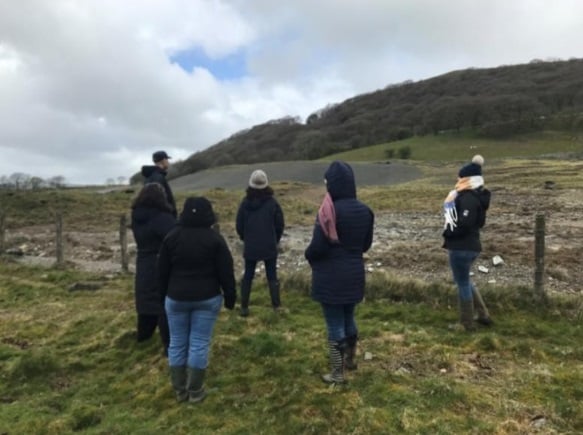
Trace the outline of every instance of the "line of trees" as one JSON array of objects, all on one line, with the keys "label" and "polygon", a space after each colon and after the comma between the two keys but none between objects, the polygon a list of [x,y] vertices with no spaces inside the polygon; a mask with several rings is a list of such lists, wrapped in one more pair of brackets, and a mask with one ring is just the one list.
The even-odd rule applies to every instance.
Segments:
[{"label": "line of trees", "polygon": [[4,175],[0,175],[0,188],[4,189],[19,190],[37,190],[45,188],[63,188],[66,184],[66,177],[59,175],[44,179],[40,177],[20,172],[16,172],[8,176]]}]

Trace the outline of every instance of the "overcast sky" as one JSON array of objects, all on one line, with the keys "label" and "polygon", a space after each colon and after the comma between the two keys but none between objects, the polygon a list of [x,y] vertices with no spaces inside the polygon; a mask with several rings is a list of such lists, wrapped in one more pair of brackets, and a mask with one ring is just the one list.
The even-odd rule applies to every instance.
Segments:
[{"label": "overcast sky", "polygon": [[20,172],[47,178],[61,174],[71,183],[104,183],[109,178],[128,177],[150,161],[153,150],[163,149],[176,159],[183,159],[242,129],[287,115],[305,117],[320,107],[409,79],[417,80],[468,67],[487,67],[528,62],[533,59],[583,57],[583,1],[571,0],[301,0],[288,1],[255,0],[0,0],[0,176]]}]

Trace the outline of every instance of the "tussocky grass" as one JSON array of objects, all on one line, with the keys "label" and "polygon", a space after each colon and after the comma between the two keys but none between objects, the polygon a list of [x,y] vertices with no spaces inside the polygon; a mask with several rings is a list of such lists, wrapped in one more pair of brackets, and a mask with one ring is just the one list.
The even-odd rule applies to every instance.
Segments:
[{"label": "tussocky grass", "polygon": [[[166,362],[157,337],[143,344],[135,344],[132,278],[123,274],[106,279],[70,270],[35,269],[4,262],[0,266],[0,433],[58,434],[79,432],[91,434],[218,433],[222,434],[265,433],[444,433],[580,433],[583,429],[583,334],[581,301],[567,296],[553,297],[546,308],[529,299],[525,289],[483,288],[496,322],[495,327],[468,334],[451,327],[457,318],[453,288],[376,274],[369,276],[366,299],[356,311],[361,334],[358,371],[348,374],[349,385],[329,388],[318,379],[327,366],[324,322],[318,305],[308,297],[309,277],[299,274],[282,276],[284,313],[272,313],[265,283],[259,278],[252,293],[250,318],[242,319],[234,312],[222,311],[216,326],[206,384],[210,394],[204,403],[195,406],[176,403],[170,386]],[[100,280],[104,285],[99,291],[71,292],[67,290],[74,282]],[[363,352],[371,352],[373,359],[365,361]]]}]

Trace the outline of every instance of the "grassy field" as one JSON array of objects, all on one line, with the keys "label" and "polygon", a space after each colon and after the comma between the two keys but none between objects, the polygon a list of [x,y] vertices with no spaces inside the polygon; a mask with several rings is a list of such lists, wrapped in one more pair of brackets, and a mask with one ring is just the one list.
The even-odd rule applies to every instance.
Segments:
[{"label": "grassy field", "polygon": [[[356,310],[361,336],[358,372],[350,373],[348,386],[331,388],[321,383],[318,375],[327,369],[324,322],[319,308],[308,296],[309,276],[302,274],[282,274],[283,301],[288,311],[277,317],[268,307],[266,284],[259,278],[252,296],[252,316],[243,320],[234,312],[222,311],[217,325],[207,380],[210,396],[198,406],[176,404],[171,390],[166,364],[157,338],[139,346],[134,340],[133,277],[126,275],[93,275],[76,271],[25,267],[0,257],[0,434],[122,434],[195,433],[254,434],[346,433],[477,434],[583,433],[583,305],[580,295],[552,295],[546,307],[531,299],[529,288],[484,286],[483,290],[497,325],[470,335],[451,327],[457,320],[455,290],[449,285],[409,280],[379,272],[368,275],[366,301]],[[580,200],[574,201],[583,186],[583,165],[578,161],[527,159],[550,151],[543,144],[531,146],[529,155],[519,159],[501,159],[509,143],[482,152],[487,156],[486,182],[496,193],[493,213],[532,213],[538,209],[580,212]],[[0,207],[7,215],[7,229],[53,224],[55,210],[63,210],[67,228],[82,231],[117,230],[121,213],[128,214],[133,192],[96,193],[93,188],[56,191],[0,192]],[[424,172],[424,179],[395,186],[359,189],[359,196],[377,212],[425,212],[435,210],[452,184],[460,162],[473,154],[461,140],[449,142],[432,160],[411,162]],[[290,225],[311,225],[322,195],[322,187],[299,183],[281,183],[274,186]],[[215,190],[178,195],[178,204],[188,195],[203,193],[210,198],[229,232],[242,192]],[[72,284],[89,281],[102,283],[98,291],[68,291]],[[553,191],[543,189],[546,179],[557,183]],[[365,350],[374,356],[369,362],[362,359]],[[550,152],[569,151],[555,145]]]},{"label": "grassy field", "polygon": [[[318,377],[327,368],[324,325],[319,308],[307,295],[307,277],[288,276],[283,279],[283,302],[289,311],[279,316],[270,312],[266,288],[260,282],[252,296],[252,316],[243,320],[234,312],[222,312],[216,327],[207,382],[210,395],[201,405],[176,404],[157,337],[139,346],[133,339],[134,316],[131,278],[122,276],[104,282],[101,290],[89,292],[68,292],[71,283],[102,278],[69,271],[33,269],[5,263],[0,265],[0,401],[0,434],[58,434],[79,432],[91,434],[222,433],[226,434],[289,433],[422,433],[441,434],[464,433],[581,433],[583,429],[583,335],[581,302],[573,299],[554,300],[550,310],[538,309],[515,289],[495,298],[485,289],[486,297],[495,302],[496,328],[468,335],[448,326],[456,321],[453,292],[446,288],[394,281],[391,277],[377,276],[370,278],[369,298],[356,312],[362,338],[358,369],[344,387],[326,387]],[[361,359],[364,351],[374,354],[371,362]]]},{"label": "grassy field", "polygon": [[394,158],[398,158],[398,149],[407,146],[411,148],[411,160],[434,162],[441,162],[464,161],[470,159],[473,154],[480,153],[488,160],[522,157],[532,157],[550,154],[573,153],[583,153],[583,138],[566,132],[546,131],[542,132],[520,135],[507,139],[485,139],[472,132],[448,133],[437,135],[417,136],[401,141],[370,146],[328,156],[322,159],[328,161],[337,159],[349,161],[381,161],[388,160],[386,150],[394,150]]}]

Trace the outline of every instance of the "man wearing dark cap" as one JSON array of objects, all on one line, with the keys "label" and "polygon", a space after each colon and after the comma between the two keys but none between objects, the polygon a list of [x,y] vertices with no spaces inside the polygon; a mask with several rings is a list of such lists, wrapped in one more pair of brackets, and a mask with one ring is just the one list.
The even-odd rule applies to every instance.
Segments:
[{"label": "man wearing dark cap", "polygon": [[146,165],[142,167],[141,172],[145,179],[143,184],[152,183],[159,183],[164,188],[168,202],[171,206],[174,217],[177,217],[176,206],[173,194],[169,185],[166,179],[167,171],[170,165],[169,159],[172,158],[164,151],[157,151],[153,153],[152,159],[155,165]]}]

